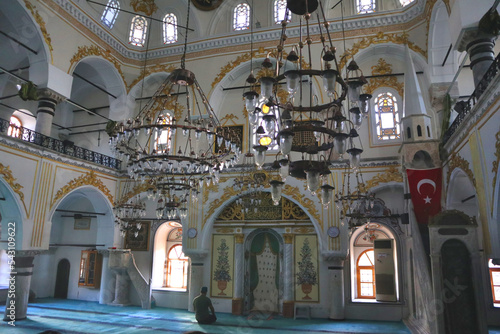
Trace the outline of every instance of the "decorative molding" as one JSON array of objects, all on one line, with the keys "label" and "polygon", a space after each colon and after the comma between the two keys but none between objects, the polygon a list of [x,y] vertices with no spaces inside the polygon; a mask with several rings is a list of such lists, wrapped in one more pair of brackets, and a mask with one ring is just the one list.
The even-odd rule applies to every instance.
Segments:
[{"label": "decorative molding", "polygon": [[30,11],[36,22],[39,26],[45,41],[49,49],[51,59],[51,63],[53,63],[53,48],[50,35],[47,30],[45,21],[43,19],[36,8],[36,6],[31,4],[28,0],[24,0],[25,5],[28,10]]},{"label": "decorative molding", "polygon": [[91,172],[82,175],[72,180],[67,184],[60,189],[59,189],[54,198],[50,206],[53,207],[57,201],[73,190],[86,185],[90,185],[95,187],[102,191],[111,203],[113,203],[113,197],[110,191],[96,175],[93,171],[89,171]]},{"label": "decorative molding", "polygon": [[[364,91],[369,94],[373,94],[376,89],[380,87],[390,87],[396,90],[401,97],[405,96],[404,95],[404,83],[399,81],[396,76],[383,76],[385,77],[368,78],[368,84],[364,86]],[[372,75],[385,75],[392,74],[392,65],[387,63],[382,57],[378,61],[377,65],[372,66]]]},{"label": "decorative molding", "polygon": [[[495,143],[496,150],[494,154],[496,158],[496,159],[492,164],[493,166],[492,171],[494,175],[493,180],[493,189],[495,189],[496,185],[497,176],[499,168],[500,158],[500,131],[498,132],[497,132],[495,136],[496,140],[496,145]],[[494,190],[493,192],[492,191],[494,197]]]},{"label": "decorative molding", "polygon": [[150,16],[158,10],[158,6],[155,4],[155,0],[132,0],[130,1],[130,5],[134,10],[136,12],[141,12],[147,15],[148,16]]},{"label": "decorative molding", "polygon": [[395,182],[402,183],[403,181],[403,175],[396,166],[391,166],[386,171],[379,173],[366,182],[365,183],[366,190],[368,190],[382,183]]},{"label": "decorative molding", "polygon": [[392,43],[397,44],[406,44],[412,50],[423,55],[427,59],[427,52],[412,42],[408,40],[408,35],[405,31],[401,34],[393,33],[389,33],[385,34],[381,30],[375,35],[371,36],[362,38],[359,42],[353,44],[352,48],[345,51],[340,57],[341,61],[339,63],[339,70],[342,70],[347,63],[349,59],[350,59],[361,50],[366,48],[374,44]]},{"label": "decorative molding", "polygon": [[[331,23],[330,28],[330,32],[341,32],[343,28],[349,34],[350,32],[354,33],[360,29],[372,30],[378,28],[382,29],[392,25],[397,26],[402,24],[409,23],[420,15],[424,14],[425,5],[423,0],[418,2],[406,9],[392,13],[387,13],[382,17],[375,15],[359,15],[350,20],[343,22],[339,21]],[[68,14],[64,16],[74,24],[78,23],[81,24],[124,57],[133,60],[143,61],[146,56],[145,52],[131,49],[111,35],[109,30],[93,19],[70,0],[49,0],[60,7]],[[252,37],[247,33],[240,34],[230,34],[226,37],[216,38],[194,42],[188,45],[186,52],[190,54],[197,52],[202,52],[206,53],[208,49],[220,49],[229,46],[233,46],[249,44]],[[150,59],[181,55],[185,49],[180,44],[175,46],[158,48],[148,52],[147,57]],[[273,42],[280,38],[281,30],[279,27],[273,30],[254,33],[254,40],[261,42]],[[299,38],[301,29],[297,26],[287,28],[287,34],[288,38]],[[319,28],[316,24],[309,27],[311,35],[315,36],[320,34]]]},{"label": "decorative molding", "polygon": [[4,166],[1,162],[0,165],[0,174],[9,185],[15,193],[19,195],[20,199],[23,203],[24,205],[24,195],[22,191],[20,190],[24,187],[18,183],[15,182],[16,178],[13,177],[12,172],[9,167],[10,166]]},{"label": "decorative molding", "polygon": [[227,234],[233,234],[234,232],[234,228],[222,227],[224,228],[217,228],[214,230],[218,233]]},{"label": "decorative molding", "polygon": [[454,154],[451,158],[449,162],[449,166],[447,174],[447,186],[449,185],[452,172],[455,170],[453,169],[459,168],[463,170],[472,182],[475,188],[476,186],[476,181],[473,173],[469,166],[469,162],[457,154]]},{"label": "decorative molding", "polygon": [[77,63],[86,57],[93,56],[101,57],[113,64],[116,69],[122,78],[124,84],[126,83],[124,75],[122,71],[121,66],[119,62],[116,58],[112,56],[110,50],[107,49],[105,50],[95,45],[89,46],[79,46],[76,53],[75,53],[70,60],[70,66],[68,70],[68,74],[72,70]]},{"label": "decorative molding", "polygon": [[297,227],[299,228],[294,228],[293,231],[296,234],[310,234],[315,233],[315,229],[310,227]]}]

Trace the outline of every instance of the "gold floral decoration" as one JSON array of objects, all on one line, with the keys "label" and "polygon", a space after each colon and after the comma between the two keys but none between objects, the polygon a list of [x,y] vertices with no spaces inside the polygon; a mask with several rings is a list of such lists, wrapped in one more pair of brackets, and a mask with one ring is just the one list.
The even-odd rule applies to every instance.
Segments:
[{"label": "gold floral decoration", "polygon": [[216,231],[217,233],[230,234],[234,233],[234,229],[232,228],[217,228]]},{"label": "gold floral decoration", "polygon": [[125,78],[121,68],[121,66],[117,59],[112,56],[110,50],[107,49],[105,50],[95,45],[89,46],[79,46],[77,51],[70,60],[70,66],[68,74],[74,66],[76,64],[81,60],[86,57],[91,56],[96,56],[101,57],[113,64],[116,69],[120,75],[125,84]]},{"label": "gold floral decoration", "polygon": [[244,234],[240,233],[236,234],[234,234],[235,240],[236,243],[238,244],[242,244],[244,241]]},{"label": "gold floral decoration", "polygon": [[303,196],[298,188],[299,187],[293,187],[289,185],[285,185],[283,189],[282,193],[288,196],[289,196],[296,201],[304,208],[320,223],[321,223],[319,212],[317,211],[315,203],[310,199]]},{"label": "gold floral decoration", "polygon": [[36,8],[36,6],[32,5],[29,1],[25,0],[24,1],[25,5],[28,10],[30,10],[30,11],[34,18],[36,22],[39,26],[45,41],[49,49],[50,54],[51,58],[51,62],[53,62],[53,54],[52,56],[53,48],[51,43],[51,39],[50,35],[47,30],[45,21],[43,19]]},{"label": "gold floral decoration", "polygon": [[217,218],[218,220],[231,221],[242,221],[244,217],[242,211],[242,207],[235,202],[232,202],[232,203],[224,208],[222,212]]},{"label": "gold floral decoration", "polygon": [[373,94],[376,89],[380,87],[389,87],[393,88],[397,91],[400,96],[404,96],[404,84],[398,80],[396,76],[385,76],[392,73],[392,65],[387,63],[382,57],[378,61],[377,65],[372,66],[372,75],[385,75],[381,77],[371,78],[368,79],[368,84],[363,87],[364,91],[369,94]]},{"label": "gold floral decoration", "polygon": [[294,228],[293,232],[296,234],[310,234],[315,232],[315,229],[310,227],[297,227],[299,228]]},{"label": "gold floral decoration", "polygon": [[24,195],[22,191],[20,190],[24,187],[18,183],[15,182],[16,178],[13,177],[12,172],[9,167],[10,166],[4,166],[1,162],[0,165],[0,174],[3,178],[9,185],[16,194],[18,194],[22,202],[24,203]]},{"label": "gold floral decoration", "polygon": [[469,166],[469,162],[457,154],[454,154],[451,158],[449,162],[449,167],[447,175],[447,185],[449,185],[451,176],[452,173],[455,168],[459,168],[463,170],[472,182],[475,188],[476,184],[476,181],[473,173]]},{"label": "gold floral decoration", "polygon": [[493,180],[493,189],[496,185],[496,183],[499,166],[500,160],[500,131],[498,132],[497,132],[495,136],[496,140],[496,145],[495,143],[496,150],[494,156],[495,154],[496,159],[497,160],[493,161],[493,166],[492,171],[494,175]]},{"label": "gold floral decoration", "polygon": [[282,200],[282,219],[285,220],[306,220],[310,218],[307,215],[298,205],[291,201],[283,197]]},{"label": "gold floral decoration", "polygon": [[427,52],[412,42],[408,41],[408,34],[405,32],[399,35],[396,33],[391,33],[385,34],[380,31],[376,35],[365,37],[358,42],[353,44],[352,48],[345,51],[340,58],[339,66],[339,70],[342,70],[343,68],[351,58],[361,50],[366,48],[374,44],[392,43],[397,44],[407,44],[410,49],[416,52],[421,54],[427,58]]},{"label": "gold floral decoration", "polygon": [[54,198],[52,202],[51,207],[53,207],[56,202],[67,194],[73,190],[86,185],[94,186],[103,192],[110,202],[110,203],[114,203],[113,198],[110,191],[104,184],[96,175],[93,171],[89,171],[91,172],[82,175],[72,180],[67,184],[60,189],[59,189]]},{"label": "gold floral decoration", "polygon": [[155,4],[155,0],[131,0],[130,4],[136,13],[137,12],[141,12],[147,15],[148,16],[152,16],[152,14],[156,12],[158,9],[157,5]]},{"label": "gold floral decoration", "polygon": [[[128,91],[142,80],[144,79],[151,74],[164,72],[168,74],[177,68],[173,65],[166,65],[156,64],[156,65],[148,67],[145,69],[141,70],[140,74],[127,88]],[[167,78],[165,78],[161,81],[163,81]]]},{"label": "gold floral decoration", "polygon": [[372,178],[368,181],[367,181],[365,185],[365,189],[368,190],[382,183],[395,182],[403,183],[403,176],[401,172],[399,171],[397,167],[393,166],[392,165],[389,169],[384,172],[379,173]]},{"label": "gold floral decoration", "polygon": [[220,198],[218,198],[211,202],[208,210],[205,216],[205,220],[203,221],[207,221],[209,217],[211,217],[217,208],[221,207],[228,199],[234,196],[236,196],[240,193],[238,191],[234,190],[232,186],[229,186],[225,188],[224,187],[223,194]]}]

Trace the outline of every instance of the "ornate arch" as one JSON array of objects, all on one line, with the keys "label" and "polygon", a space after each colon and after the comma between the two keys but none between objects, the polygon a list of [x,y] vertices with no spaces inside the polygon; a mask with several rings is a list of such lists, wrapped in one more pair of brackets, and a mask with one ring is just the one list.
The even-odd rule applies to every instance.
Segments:
[{"label": "ornate arch", "polygon": [[447,174],[447,180],[446,184],[448,188],[449,185],[451,176],[454,169],[459,168],[464,171],[474,186],[475,188],[476,186],[476,181],[473,173],[469,166],[469,162],[457,154],[454,154],[451,158],[449,162],[449,166]]},{"label": "ornate arch", "polygon": [[25,5],[26,7],[31,13],[34,19],[38,25],[49,50],[51,59],[51,63],[53,63],[53,48],[51,39],[50,35],[47,30],[45,22],[35,6],[31,4],[28,0],[24,0]]},{"label": "ornate arch", "polygon": [[104,184],[97,176],[93,171],[89,171],[91,172],[82,175],[70,181],[64,186],[58,190],[51,203],[51,209],[56,203],[56,202],[72,191],[79,187],[87,185],[95,187],[101,191],[108,199],[110,203],[114,203],[113,198],[110,191]]},{"label": "ornate arch", "polygon": [[396,166],[390,166],[386,171],[382,172],[379,173],[366,182],[365,183],[365,189],[368,190],[377,186],[382,183],[395,182],[402,183],[403,181],[403,176]]}]

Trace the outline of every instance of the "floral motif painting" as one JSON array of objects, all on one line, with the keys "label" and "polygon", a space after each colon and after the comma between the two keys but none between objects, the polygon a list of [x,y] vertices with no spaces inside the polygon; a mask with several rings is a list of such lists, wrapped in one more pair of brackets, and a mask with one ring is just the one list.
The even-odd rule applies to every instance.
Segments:
[{"label": "floral motif painting", "polygon": [[318,261],[318,256],[317,235],[295,235],[295,252],[294,256],[295,260],[295,302],[319,302],[319,284]]},{"label": "floral motif painting", "polygon": [[234,237],[231,235],[218,235],[214,234],[212,242],[212,254],[211,289],[210,289],[212,297],[221,298],[232,298],[233,294],[234,258]]}]

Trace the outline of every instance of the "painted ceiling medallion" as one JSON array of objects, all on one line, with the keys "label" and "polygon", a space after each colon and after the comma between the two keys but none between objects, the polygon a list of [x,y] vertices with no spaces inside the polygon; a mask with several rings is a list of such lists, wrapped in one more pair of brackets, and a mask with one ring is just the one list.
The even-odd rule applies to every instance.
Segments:
[{"label": "painted ceiling medallion", "polygon": [[137,12],[141,12],[147,15],[148,16],[152,16],[152,14],[156,12],[158,9],[157,5],[155,4],[155,0],[131,0],[130,4],[133,9]]},{"label": "painted ceiling medallion", "polygon": [[220,4],[224,1],[222,0],[192,0],[193,5],[194,4],[196,8],[204,11],[208,11],[213,10],[220,6]]}]

